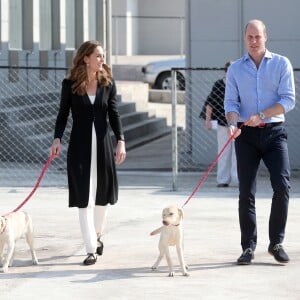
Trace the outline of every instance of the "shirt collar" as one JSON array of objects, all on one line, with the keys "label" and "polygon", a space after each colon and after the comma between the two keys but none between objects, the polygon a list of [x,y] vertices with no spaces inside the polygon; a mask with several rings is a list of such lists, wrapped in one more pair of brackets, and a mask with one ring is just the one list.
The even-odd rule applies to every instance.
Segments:
[{"label": "shirt collar", "polygon": [[[272,58],[272,54],[267,48],[264,55],[264,59],[265,58],[271,59]],[[243,61],[246,61],[251,59],[249,53],[246,53],[243,58]]]}]

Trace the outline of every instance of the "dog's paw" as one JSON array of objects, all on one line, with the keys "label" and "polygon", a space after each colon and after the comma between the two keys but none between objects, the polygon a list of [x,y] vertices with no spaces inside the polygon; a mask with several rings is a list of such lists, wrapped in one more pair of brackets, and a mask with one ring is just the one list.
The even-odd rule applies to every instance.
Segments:
[{"label": "dog's paw", "polygon": [[183,272],[183,276],[186,276],[187,277],[191,275],[187,272]]},{"label": "dog's paw", "polygon": [[33,265],[38,265],[39,263],[38,259],[35,259],[32,261]]},{"label": "dog's paw", "polygon": [[157,270],[157,267],[155,266],[153,266],[151,267],[152,271],[153,271]]},{"label": "dog's paw", "polygon": [[175,272],[170,272],[168,276],[169,277],[174,277],[175,276]]},{"label": "dog's paw", "polygon": [[2,266],[4,267],[0,268],[0,272],[3,273],[7,273],[8,271],[8,266]]}]

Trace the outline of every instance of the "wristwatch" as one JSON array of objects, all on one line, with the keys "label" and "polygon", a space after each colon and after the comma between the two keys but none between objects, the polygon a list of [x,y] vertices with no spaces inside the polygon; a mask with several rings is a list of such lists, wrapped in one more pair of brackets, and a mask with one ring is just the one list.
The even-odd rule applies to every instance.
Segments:
[{"label": "wristwatch", "polygon": [[237,127],[237,122],[229,122],[228,125],[228,127],[232,126]]},{"label": "wristwatch", "polygon": [[264,120],[266,118],[264,113],[262,111],[258,113],[261,120]]}]

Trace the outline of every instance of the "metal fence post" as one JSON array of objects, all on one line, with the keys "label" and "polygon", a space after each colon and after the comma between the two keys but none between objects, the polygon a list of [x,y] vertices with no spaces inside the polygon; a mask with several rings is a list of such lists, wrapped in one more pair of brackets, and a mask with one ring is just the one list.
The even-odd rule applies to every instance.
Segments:
[{"label": "metal fence post", "polygon": [[177,132],[177,128],[176,111],[177,97],[176,84],[177,80],[176,75],[176,71],[172,70],[171,72],[172,78],[172,87],[171,91],[172,101],[172,173],[173,177],[172,186],[173,191],[177,191],[177,185],[178,165],[178,151]]}]

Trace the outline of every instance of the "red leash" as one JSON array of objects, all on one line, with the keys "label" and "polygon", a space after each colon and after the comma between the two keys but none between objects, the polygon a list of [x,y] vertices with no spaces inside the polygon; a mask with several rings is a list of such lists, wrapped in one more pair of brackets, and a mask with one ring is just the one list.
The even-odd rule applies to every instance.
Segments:
[{"label": "red leash", "polygon": [[[232,135],[231,135],[221,150],[211,164],[197,185],[194,189],[193,191],[186,201],[182,206],[182,208],[188,203],[198,190],[203,183],[207,178],[210,173],[218,161],[220,157],[226,148],[229,144],[234,138],[234,134]],[[242,124],[239,129],[244,125]]]},{"label": "red leash", "polygon": [[55,156],[53,155],[51,155],[45,164],[41,172],[40,176],[39,176],[35,185],[32,191],[31,192],[25,199],[21,204],[12,211],[11,212],[4,215],[5,216],[6,216],[12,213],[17,211],[26,204],[29,199],[30,199],[37,189],[38,188],[41,181],[45,173]]}]

